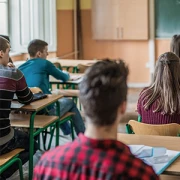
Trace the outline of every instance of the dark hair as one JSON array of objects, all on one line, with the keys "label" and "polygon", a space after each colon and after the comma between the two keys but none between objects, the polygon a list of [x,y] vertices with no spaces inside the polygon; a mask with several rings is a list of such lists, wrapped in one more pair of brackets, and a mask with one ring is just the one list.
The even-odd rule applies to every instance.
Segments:
[{"label": "dark hair", "polygon": [[154,78],[151,86],[146,89],[142,92],[140,96],[142,97],[144,103],[143,103],[146,110],[156,101],[157,101],[157,105],[156,109],[153,110],[153,112],[157,112],[161,111],[163,115],[164,114],[169,114],[180,113],[180,60],[174,53],[170,52],[166,52],[159,57],[155,68]]},{"label": "dark hair", "polygon": [[39,52],[37,51],[43,52],[44,48],[48,45],[48,43],[42,40],[38,39],[35,39],[31,41],[28,46],[28,52],[31,57],[35,57],[37,52]]},{"label": "dark hair", "polygon": [[10,39],[9,36],[5,35],[0,35],[0,36],[4,38],[10,43]]},{"label": "dark hair", "polygon": [[174,35],[172,38],[170,47],[170,51],[173,52],[180,58],[180,34],[178,35]]},{"label": "dark hair", "polygon": [[6,50],[9,46],[9,41],[3,37],[1,35],[0,37],[0,51],[3,50],[1,51],[6,52]]},{"label": "dark hair", "polygon": [[122,60],[114,61],[107,59],[96,63],[92,66],[86,70],[85,76],[79,86],[80,90],[80,100],[83,106],[84,110],[86,116],[90,118],[92,123],[98,125],[103,126],[110,125],[114,123],[116,119],[118,107],[126,100],[127,92],[127,84],[128,68]]}]

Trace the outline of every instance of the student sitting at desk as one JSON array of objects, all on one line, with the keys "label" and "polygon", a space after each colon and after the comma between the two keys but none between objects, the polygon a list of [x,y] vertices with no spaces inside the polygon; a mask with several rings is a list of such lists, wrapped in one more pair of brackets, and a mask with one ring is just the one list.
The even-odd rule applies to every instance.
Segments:
[{"label": "student sitting at desk", "polygon": [[161,124],[176,123],[180,124],[180,60],[174,53],[170,52],[166,52],[160,56],[156,64],[153,81],[151,85],[143,90],[140,94],[140,96],[138,101],[137,108],[138,112],[142,119],[143,124],[144,123],[153,124]]},{"label": "student sitting at desk", "polygon": [[172,37],[172,38],[170,46],[170,51],[174,53],[180,58],[180,34],[178,35],[179,34],[175,35]]},{"label": "student sitting at desk", "polygon": [[[49,82],[49,75],[51,75],[57,79],[64,81],[67,81],[69,78],[69,74],[66,72],[62,71],[54,66],[50,61],[46,60],[46,59],[48,55],[48,44],[44,41],[37,39],[35,39],[30,42],[28,46],[28,52],[30,56],[30,59],[19,67],[19,68],[23,73],[26,79],[27,83],[29,87],[38,87],[46,94],[51,94],[50,90],[49,89],[50,85]],[[84,133],[85,129],[85,127],[81,116],[75,104],[72,99],[68,98],[61,98],[60,100],[59,98],[60,106],[60,110],[61,116],[70,111],[75,113],[72,118],[74,123],[76,133],[79,134],[80,132]],[[71,130],[69,125],[68,123],[64,123],[60,126],[64,134],[70,134]],[[56,113],[56,107],[52,106],[50,106],[48,110],[49,110],[48,114],[51,115],[55,115]]]},{"label": "student sitting at desk", "polygon": [[[25,149],[24,151],[19,154],[19,158],[21,159],[23,164],[29,159],[29,136],[25,133],[12,128],[10,122],[9,117],[11,110],[11,102],[15,92],[17,96],[19,101],[19,102],[25,104],[29,104],[31,101],[33,97],[32,93],[27,86],[26,83],[25,79],[21,71],[17,70],[18,69],[8,67],[7,65],[9,61],[9,57],[10,45],[8,41],[4,38],[0,36],[0,155],[7,153],[17,148],[21,148]],[[18,168],[17,164],[14,164],[3,173],[0,175],[0,179],[5,179],[18,169]],[[34,154],[35,152],[37,150],[34,150]]]},{"label": "student sitting at desk", "polygon": [[117,128],[122,115],[125,111],[126,107],[127,85],[126,82],[128,73],[128,69],[122,61],[117,62],[113,61],[106,60],[98,62],[88,69],[80,85],[80,97],[84,110],[87,123],[87,127],[84,135],[81,133],[75,141],[64,146],[58,147],[44,154],[34,169],[34,180],[44,179],[59,180],[74,180],[72,179],[81,180],[89,179],[98,180],[117,180],[124,179],[147,180],[154,180],[158,179],[152,168],[139,159],[132,155],[129,148],[124,144],[118,141],[117,140]]}]

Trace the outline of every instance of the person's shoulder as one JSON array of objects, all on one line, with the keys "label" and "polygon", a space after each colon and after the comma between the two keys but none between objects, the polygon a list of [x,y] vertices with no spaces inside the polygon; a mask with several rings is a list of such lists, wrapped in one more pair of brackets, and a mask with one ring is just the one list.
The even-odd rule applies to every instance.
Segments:
[{"label": "person's shoulder", "polygon": [[71,143],[67,143],[66,145],[55,147],[55,148],[48,151],[43,154],[41,158],[41,161],[45,161],[49,163],[51,163],[55,161],[56,161],[56,162],[61,160],[61,158],[65,156],[69,151],[73,151],[73,148],[70,148],[73,146],[74,142],[69,142]]},{"label": "person's shoulder", "polygon": [[22,78],[23,77],[23,73],[18,69],[14,67],[12,68],[13,67],[8,67],[7,69],[7,73],[9,77],[10,78],[16,80],[18,80]]},{"label": "person's shoulder", "polygon": [[152,167],[143,162],[141,159],[137,158],[130,152],[131,153],[127,152],[129,153],[125,153],[123,156],[125,167],[125,172],[126,170],[125,174],[127,174],[129,179],[142,179],[142,180],[144,179],[149,180],[153,179],[154,180],[159,179],[157,175],[155,173]]}]

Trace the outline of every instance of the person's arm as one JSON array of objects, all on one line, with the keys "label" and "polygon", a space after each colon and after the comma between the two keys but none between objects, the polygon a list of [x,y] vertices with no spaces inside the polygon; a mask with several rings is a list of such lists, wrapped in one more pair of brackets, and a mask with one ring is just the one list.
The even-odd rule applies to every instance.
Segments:
[{"label": "person's arm", "polygon": [[29,104],[32,100],[33,99],[33,95],[29,88],[27,86],[26,81],[24,77],[24,76],[21,71],[17,70],[18,75],[18,79],[16,85],[16,94],[19,102],[23,104]]},{"label": "person's arm", "polygon": [[64,81],[65,81],[69,80],[69,76],[70,77],[68,72],[62,71],[54,66],[54,64],[47,60],[46,63],[46,69],[49,75],[51,75],[57,79]]}]

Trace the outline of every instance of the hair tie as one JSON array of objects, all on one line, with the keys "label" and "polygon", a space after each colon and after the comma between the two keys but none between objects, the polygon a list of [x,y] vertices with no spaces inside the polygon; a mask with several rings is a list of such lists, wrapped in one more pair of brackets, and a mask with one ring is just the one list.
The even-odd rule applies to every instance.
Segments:
[{"label": "hair tie", "polygon": [[170,62],[169,60],[160,60],[161,63],[163,63],[163,65],[167,65],[171,63]]},{"label": "hair tie", "polygon": [[180,63],[180,61],[178,60],[160,60],[161,63],[163,63],[163,65],[167,65],[173,63]]}]

